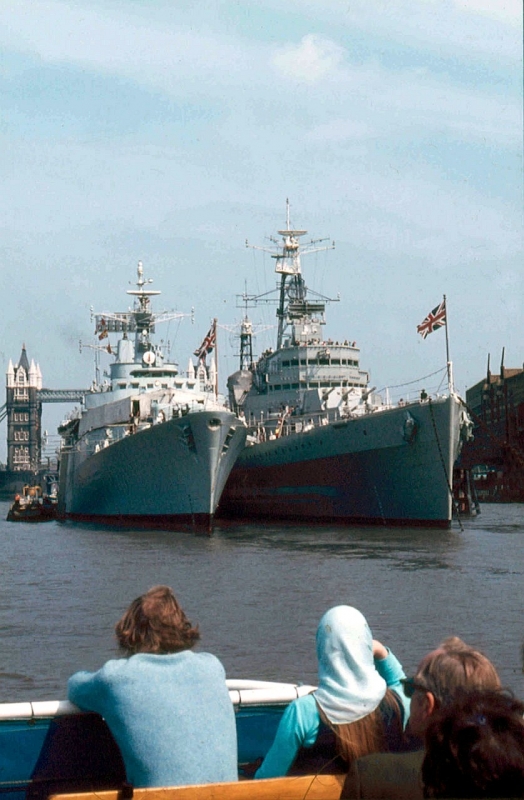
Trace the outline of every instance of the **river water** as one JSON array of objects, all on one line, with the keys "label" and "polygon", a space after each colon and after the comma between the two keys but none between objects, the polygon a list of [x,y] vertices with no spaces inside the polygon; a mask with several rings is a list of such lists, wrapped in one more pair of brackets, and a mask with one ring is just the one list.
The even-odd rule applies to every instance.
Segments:
[{"label": "river water", "polygon": [[95,669],[117,654],[113,632],[114,625],[131,600],[155,584],[168,584],[173,588],[191,621],[199,624],[202,636],[199,648],[215,653],[224,663],[228,677],[315,683],[316,677],[315,630],[322,613],[334,604],[353,604],[365,614],[375,637],[390,646],[410,674],[422,656],[448,635],[458,635],[483,650],[495,662],[504,684],[524,698],[520,651],[524,638],[524,505],[483,505],[481,515],[445,531],[410,529],[220,523],[211,537],[180,531],[113,530],[90,525],[52,522],[39,524],[5,522],[9,503],[0,503],[0,702],[65,698],[67,677],[77,669]]}]

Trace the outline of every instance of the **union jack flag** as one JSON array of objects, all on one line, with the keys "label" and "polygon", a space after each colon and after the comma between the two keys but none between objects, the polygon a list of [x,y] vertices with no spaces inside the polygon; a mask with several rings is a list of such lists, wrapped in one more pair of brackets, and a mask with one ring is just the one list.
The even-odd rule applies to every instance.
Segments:
[{"label": "union jack flag", "polygon": [[422,323],[417,326],[417,332],[421,334],[422,338],[425,339],[427,335],[433,332],[437,329],[446,325],[446,304],[445,299],[426,316]]},{"label": "union jack flag", "polygon": [[194,355],[198,357],[201,360],[205,360],[207,354],[211,352],[215,348],[216,344],[216,324],[214,321],[211,327],[205,337],[202,343],[198,349],[194,351]]},{"label": "union jack flag", "polygon": [[108,334],[108,326],[106,320],[102,316],[98,323],[95,331],[98,335],[99,340],[107,338]]}]

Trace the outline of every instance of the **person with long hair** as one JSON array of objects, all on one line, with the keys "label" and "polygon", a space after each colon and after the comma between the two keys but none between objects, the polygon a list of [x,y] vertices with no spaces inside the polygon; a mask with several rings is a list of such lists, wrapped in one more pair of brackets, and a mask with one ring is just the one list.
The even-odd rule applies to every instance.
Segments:
[{"label": "person with long hair", "polygon": [[384,750],[395,749],[402,739],[403,724],[408,713],[409,703],[393,690],[401,687],[401,680],[405,675],[397,659],[379,642],[374,640],[364,616],[355,608],[343,605],[332,608],[324,614],[317,629],[316,640],[319,679],[318,688],[312,693],[294,700],[284,712],[273,743],[255,775],[255,779],[323,771],[329,773],[346,771],[348,763],[362,755]]},{"label": "person with long hair", "polygon": [[125,658],[109,660],[98,672],[77,672],[68,680],[68,699],[82,710],[96,712],[104,718],[121,752],[128,781],[135,787],[167,786],[237,780],[237,743],[234,711],[226,685],[224,668],[216,657],[208,653],[195,653],[191,650],[201,636],[197,627],[190,623],[170,587],[156,586],[133,601],[116,625],[116,636]]}]

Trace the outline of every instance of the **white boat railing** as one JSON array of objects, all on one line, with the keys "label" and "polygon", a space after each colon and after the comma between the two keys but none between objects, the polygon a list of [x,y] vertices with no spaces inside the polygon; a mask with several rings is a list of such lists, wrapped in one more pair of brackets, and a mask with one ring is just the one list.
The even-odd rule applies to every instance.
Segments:
[{"label": "white boat railing", "polygon": [[[226,682],[233,705],[237,707],[248,706],[279,705],[287,705],[298,697],[311,693],[317,687],[310,685],[303,685],[273,682],[244,680],[228,679]],[[64,716],[81,713],[78,707],[66,700],[57,700],[53,701],[43,701],[11,703],[0,703],[0,720],[18,720]]]}]

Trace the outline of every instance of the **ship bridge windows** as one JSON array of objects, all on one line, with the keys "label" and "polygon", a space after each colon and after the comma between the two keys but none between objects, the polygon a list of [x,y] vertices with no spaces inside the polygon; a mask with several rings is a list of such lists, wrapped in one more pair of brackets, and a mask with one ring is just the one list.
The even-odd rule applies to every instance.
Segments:
[{"label": "ship bridge windows", "polygon": [[139,369],[141,370],[136,370],[131,373],[132,377],[155,378],[163,378],[172,377],[177,374],[177,369],[165,369],[149,370]]},{"label": "ship bridge windows", "polygon": [[126,389],[126,383],[119,383],[118,386],[119,389]]},{"label": "ship bridge windows", "polygon": [[303,359],[293,358],[291,359],[283,360],[280,365],[283,368],[298,367],[301,363],[305,364],[305,360]]}]

